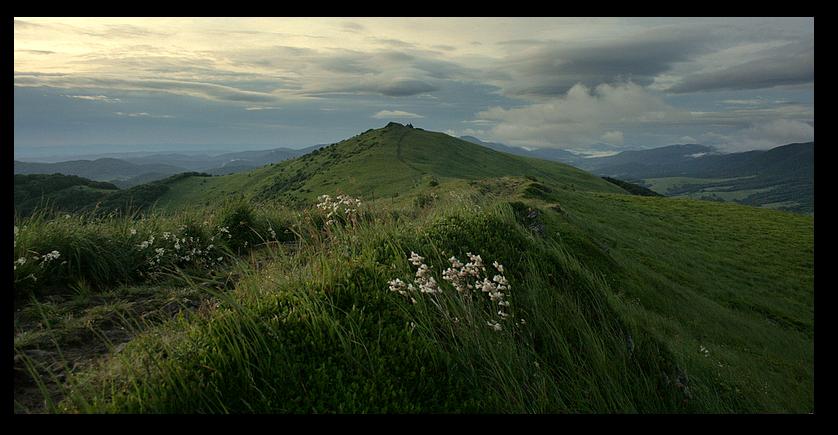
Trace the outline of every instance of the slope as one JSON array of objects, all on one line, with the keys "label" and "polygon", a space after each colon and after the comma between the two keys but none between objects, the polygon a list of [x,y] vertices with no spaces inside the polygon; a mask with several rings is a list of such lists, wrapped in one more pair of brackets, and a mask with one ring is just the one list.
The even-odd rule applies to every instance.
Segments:
[{"label": "slope", "polygon": [[537,176],[555,184],[586,191],[623,192],[620,188],[583,171],[564,164],[506,154],[440,133],[390,123],[385,128],[369,130],[352,138],[316,150],[299,158],[261,168],[250,172],[206,179],[186,178],[171,185],[171,189],[161,197],[158,205],[165,209],[208,204],[221,198],[237,197],[260,201],[280,199],[287,204],[311,203],[320,194],[340,192],[366,198],[396,197],[430,183],[448,180],[472,180],[509,175]]},{"label": "slope", "polygon": [[15,213],[21,216],[28,216],[37,209],[53,209],[57,211],[77,211],[89,204],[94,203],[106,197],[111,193],[118,191],[117,187],[110,183],[90,180],[85,178],[71,175],[53,174],[14,174],[14,205]]},{"label": "slope", "polygon": [[[229,177],[188,177],[173,179],[163,195],[184,212],[169,217],[149,216],[137,235],[128,235],[133,222],[120,222],[109,230],[140,265],[159,264],[137,254],[139,241],[156,241],[140,255],[176,251],[169,238],[230,234],[212,243],[228,243],[246,257],[234,265],[236,278],[188,279],[194,290],[232,286],[230,293],[216,294],[218,302],[132,341],[101,370],[79,378],[78,393],[65,403],[69,411],[160,412],[813,412],[814,218],[729,204],[631,195],[608,182],[566,166],[474,149],[446,135],[392,125],[354,137],[296,160]],[[475,252],[509,279],[513,318],[501,331],[493,328],[499,306],[479,292],[474,299],[460,298],[440,274],[452,256],[463,259]],[[417,276],[407,259],[413,251],[424,257],[438,283],[448,286],[442,295],[415,294],[416,303],[388,289],[393,279]],[[319,193],[363,195],[359,214],[329,221],[311,202]],[[16,237],[16,256],[57,246],[30,226]],[[226,196],[248,198],[234,209],[219,207]],[[69,261],[89,261],[96,256],[78,253]],[[96,235],[104,233],[93,226],[84,230]],[[296,201],[303,207],[285,208]],[[71,225],[61,220],[54,227]]]}]

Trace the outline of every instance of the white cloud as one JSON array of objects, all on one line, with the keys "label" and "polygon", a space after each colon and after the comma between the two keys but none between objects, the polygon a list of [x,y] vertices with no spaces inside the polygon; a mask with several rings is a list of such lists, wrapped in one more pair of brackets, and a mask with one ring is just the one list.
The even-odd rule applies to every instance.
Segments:
[{"label": "white cloud", "polygon": [[615,85],[602,84],[592,89],[580,84],[575,85],[564,95],[545,102],[509,109],[494,107],[477,114],[478,118],[498,122],[491,130],[493,137],[514,145],[567,148],[592,144],[601,139],[622,144],[623,130],[614,127],[651,123],[663,123],[685,118],[688,114],[668,105],[659,97],[632,82]]},{"label": "white cloud", "polygon": [[76,99],[84,100],[101,102],[110,103],[114,103],[122,101],[118,98],[114,98],[103,95],[65,95],[66,97]]},{"label": "white cloud", "polygon": [[779,119],[771,121],[755,123],[748,128],[740,130],[730,135],[725,135],[712,132],[703,135],[707,142],[713,144],[726,151],[733,152],[761,149],[768,149],[787,144],[794,143],[814,141],[814,127],[808,123],[795,120]]},{"label": "white cloud", "polygon": [[123,117],[142,118],[175,118],[171,115],[158,115],[152,114],[145,112],[114,112],[115,115]]},{"label": "white cloud", "polygon": [[424,116],[414,113],[397,110],[393,111],[387,110],[382,110],[372,115],[372,118],[380,119],[401,118],[411,119],[416,118],[424,118]]}]

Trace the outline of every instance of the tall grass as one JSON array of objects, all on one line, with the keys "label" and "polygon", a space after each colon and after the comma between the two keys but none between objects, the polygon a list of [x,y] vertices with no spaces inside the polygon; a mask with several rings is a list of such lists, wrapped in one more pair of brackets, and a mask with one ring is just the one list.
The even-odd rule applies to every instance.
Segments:
[{"label": "tall grass", "polygon": [[[98,370],[76,376],[72,395],[62,403],[63,410],[77,412],[335,412],[339,413],[488,412],[632,412],[682,409],[674,390],[654,380],[673,363],[657,344],[628,351],[625,336],[633,333],[637,343],[654,343],[654,339],[629,328],[609,305],[607,284],[576,261],[559,246],[536,238],[517,223],[509,205],[459,204],[442,205],[418,217],[415,226],[405,227],[396,212],[369,210],[356,223],[323,227],[319,220],[301,215],[293,225],[301,240],[293,253],[273,244],[270,264],[259,267],[255,259],[239,259],[236,267],[242,277],[232,293],[219,294],[220,306],[205,318],[179,319],[140,337]],[[438,275],[448,256],[473,251],[490,261],[498,260],[507,268],[515,317],[527,323],[498,332],[486,325],[493,313],[480,297],[463,297],[450,287],[437,295],[418,297],[415,304],[387,290],[388,280],[413,274],[407,259],[411,251],[421,252]]]},{"label": "tall grass", "polygon": [[[142,227],[141,240],[183,227],[206,236],[221,235],[227,253],[224,263],[208,269],[236,277],[231,292],[200,284],[208,277],[174,261],[166,272],[197,292],[209,292],[218,303],[200,316],[179,317],[143,333],[97,367],[71,375],[67,395],[57,408],[65,412],[231,413],[357,413],[718,412],[800,409],[806,394],[780,398],[768,395],[762,383],[751,382],[766,373],[736,349],[701,341],[713,349],[713,361],[699,353],[693,330],[705,327],[697,313],[744,328],[722,334],[717,325],[704,331],[734,346],[765,342],[771,337],[798,347],[798,339],[721,309],[717,302],[687,286],[699,273],[688,273],[669,263],[693,261],[686,252],[703,261],[704,250],[684,248],[680,257],[658,259],[650,254],[667,249],[663,243],[691,243],[675,229],[658,234],[646,228],[650,221],[644,214],[678,206],[651,199],[625,199],[618,195],[587,196],[557,189],[539,193],[540,202],[510,194],[532,186],[521,180],[506,180],[497,186],[458,184],[431,186],[439,197],[432,202],[384,199],[361,207],[356,215],[331,218],[312,207],[293,210],[267,203],[257,207],[234,201],[211,209],[88,224],[114,233]],[[440,278],[452,255],[462,259],[469,252],[480,254],[486,263],[500,262],[510,283],[511,321],[498,331],[489,326],[497,308],[483,294],[461,295]],[[412,251],[421,254],[443,292],[412,295],[413,299],[387,290],[391,279],[411,280],[416,270],[408,260]],[[722,378],[711,364],[718,359],[731,366]],[[530,211],[539,212],[543,227],[530,225]],[[605,235],[621,243],[610,248],[603,241]],[[693,232],[714,227],[698,221]],[[19,235],[16,245],[36,243]],[[801,391],[807,391],[804,366]],[[650,240],[634,240],[642,233]],[[161,272],[137,279],[153,279]],[[638,202],[654,204],[640,209]]]}]

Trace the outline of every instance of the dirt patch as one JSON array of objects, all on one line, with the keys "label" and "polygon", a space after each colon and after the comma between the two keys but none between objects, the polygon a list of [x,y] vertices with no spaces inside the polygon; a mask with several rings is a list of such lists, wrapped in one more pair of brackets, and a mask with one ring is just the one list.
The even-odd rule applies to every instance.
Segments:
[{"label": "dirt patch", "polygon": [[94,295],[87,297],[54,296],[42,302],[33,302],[23,306],[15,311],[14,413],[50,413],[49,403],[56,404],[63,399],[68,375],[93,366],[101,359],[121,350],[135,336],[153,326],[180,315],[206,314],[217,302],[210,292],[201,292],[197,289],[156,287],[128,287],[103,295]]}]

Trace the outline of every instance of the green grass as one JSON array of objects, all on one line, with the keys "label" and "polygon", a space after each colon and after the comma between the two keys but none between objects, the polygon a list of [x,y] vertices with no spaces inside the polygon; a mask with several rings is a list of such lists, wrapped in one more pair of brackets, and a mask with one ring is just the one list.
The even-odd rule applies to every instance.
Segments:
[{"label": "green grass", "polygon": [[[204,318],[174,321],[135,340],[101,369],[77,376],[83,379],[62,406],[67,411],[150,412],[626,412],[682,409],[675,388],[663,385],[656,375],[673,369],[665,349],[641,331],[633,331],[638,348],[629,354],[625,338],[629,330],[607,299],[607,285],[553,243],[536,238],[518,225],[510,206],[485,204],[482,215],[464,206],[438,208],[418,218],[419,225],[411,229],[398,224],[398,218],[378,216],[354,228],[320,230],[313,226],[305,229],[306,241],[293,256],[278,249],[272,263],[257,271],[250,265],[241,265],[248,273],[217,309]],[[417,305],[387,290],[387,281],[396,277],[409,278],[412,273],[406,258],[411,251],[421,251],[436,270],[441,270],[448,255],[464,256],[466,250],[480,252],[489,261],[502,261],[511,280],[514,317],[526,319],[526,324],[495,333],[485,322],[493,316],[479,294],[469,300],[451,291],[437,297],[419,296]]]},{"label": "green grass", "polygon": [[[154,212],[129,216],[75,215],[53,219],[45,214],[16,220],[15,257],[59,249],[67,264],[28,262],[16,270],[15,290],[25,320],[39,315],[46,323],[16,322],[16,354],[25,361],[28,350],[46,346],[47,336],[66,341],[80,331],[80,324],[66,314],[95,319],[127,312],[136,300],[117,295],[81,312],[66,302],[45,302],[46,295],[106,294],[116,288],[144,288],[151,307],[175,287],[192,299],[216,300],[197,315],[178,315],[138,331],[118,353],[106,349],[96,363],[67,371],[67,380],[51,382],[61,390],[48,412],[236,413],[463,413],[670,413],[813,412],[814,221],[810,216],[715,202],[631,195],[599,178],[552,163],[465,151],[442,135],[397,126],[366,133],[305,158],[226,177],[187,177],[172,183]],[[500,261],[510,284],[508,319],[497,332],[486,323],[499,319],[498,306],[481,292],[460,294],[441,278],[451,255],[465,261],[467,252],[480,254],[487,265]],[[172,256],[172,240],[162,243],[163,232],[200,238],[202,247],[214,236],[225,253],[219,265]],[[416,268],[407,260],[412,251],[421,255],[444,292],[403,296],[388,290],[390,279],[412,282]],[[351,193],[364,199],[359,211],[328,216],[312,204],[322,194]],[[157,242],[147,249],[137,246],[154,234]],[[155,247],[167,249],[157,267]],[[33,368],[33,378],[50,376]]]},{"label": "green grass", "polygon": [[[587,241],[606,250],[609,262],[600,262],[599,269],[615,287],[627,310],[659,338],[666,341],[676,354],[691,365],[691,373],[709,382],[704,393],[709,397],[708,409],[716,412],[811,411],[813,406],[813,335],[814,283],[813,268],[814,224],[810,217],[743,206],[699,201],[598,194],[585,196],[569,194],[557,198],[567,212],[556,223],[565,238]],[[699,350],[702,345],[711,352],[706,358]]]},{"label": "green grass", "polygon": [[538,176],[554,184],[587,191],[624,192],[619,188],[588,173],[564,164],[500,153],[444,134],[397,126],[370,131],[321,149],[302,157],[248,172],[219,177],[204,178],[190,177],[171,184],[169,190],[159,198],[157,205],[165,210],[209,205],[220,198],[237,197],[253,201],[281,201],[287,204],[311,204],[320,194],[333,194],[337,191],[369,199],[397,197],[404,194],[415,195],[428,186],[431,180],[443,181],[472,180],[502,176]]},{"label": "green grass", "polygon": [[692,185],[703,185],[724,183],[737,180],[738,179],[746,179],[751,177],[731,178],[706,178],[684,177],[664,177],[662,178],[652,178],[641,180],[651,189],[662,194],[668,194],[670,190]]}]

